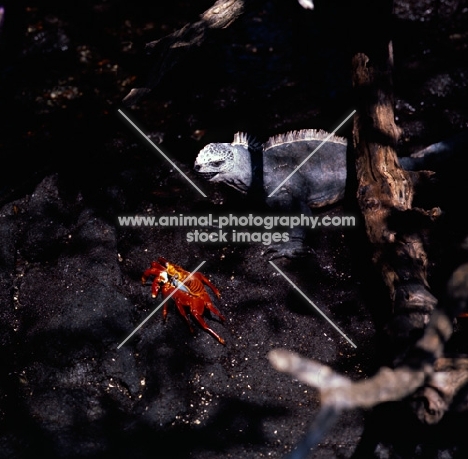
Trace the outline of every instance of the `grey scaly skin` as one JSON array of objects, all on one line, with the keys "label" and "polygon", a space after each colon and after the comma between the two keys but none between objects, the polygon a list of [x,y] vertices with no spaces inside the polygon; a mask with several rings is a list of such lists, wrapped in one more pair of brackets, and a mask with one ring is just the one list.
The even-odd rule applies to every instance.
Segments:
[{"label": "grey scaly skin", "polygon": [[[325,131],[309,130],[302,130],[272,137],[262,147],[263,190],[267,206],[273,211],[284,213],[294,213],[311,214],[311,209],[323,207],[337,202],[343,198],[346,184],[346,140],[337,136],[330,136]],[[242,133],[237,133],[232,143],[212,143],[204,147],[197,156],[194,167],[197,173],[212,182],[222,182],[245,194],[253,187],[253,172],[249,137]],[[311,251],[304,244],[305,232],[303,227],[296,227],[290,233],[288,242],[270,246],[268,251],[272,259],[281,257],[294,258],[305,255]],[[317,148],[326,138],[327,140],[314,154],[312,158],[301,166],[294,175],[290,178],[275,192],[276,187]]]},{"label": "grey scaly skin", "polygon": [[[199,152],[193,167],[198,174],[213,183],[224,183],[245,194],[261,181],[266,203],[270,209],[284,213],[311,214],[312,209],[317,209],[337,203],[344,197],[347,174],[346,158],[347,144],[345,139],[319,130],[307,129],[274,136],[262,145],[254,147],[260,148],[262,156],[262,172],[260,177],[255,176],[251,152],[252,143],[248,135],[241,133],[235,134],[233,143],[210,143]],[[447,153],[449,142],[436,144],[411,157],[400,158],[401,166],[407,170],[433,170],[431,166],[439,161],[439,156],[450,157]],[[287,257],[294,258],[305,255],[311,251],[304,246],[305,231],[301,226],[291,230],[289,241],[280,245],[271,246],[268,252],[273,254],[271,258]],[[302,166],[276,191],[276,189],[300,164]],[[468,135],[462,134],[461,143],[466,147]],[[301,164],[319,145],[320,147],[306,162]]]}]

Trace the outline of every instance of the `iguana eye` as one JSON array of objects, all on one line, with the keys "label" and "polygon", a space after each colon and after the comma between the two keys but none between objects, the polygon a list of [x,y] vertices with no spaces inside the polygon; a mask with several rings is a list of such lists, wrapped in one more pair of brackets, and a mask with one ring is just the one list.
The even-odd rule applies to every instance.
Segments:
[{"label": "iguana eye", "polygon": [[210,163],[210,165],[216,168],[220,167],[224,162],[223,160],[219,161],[215,161]]}]

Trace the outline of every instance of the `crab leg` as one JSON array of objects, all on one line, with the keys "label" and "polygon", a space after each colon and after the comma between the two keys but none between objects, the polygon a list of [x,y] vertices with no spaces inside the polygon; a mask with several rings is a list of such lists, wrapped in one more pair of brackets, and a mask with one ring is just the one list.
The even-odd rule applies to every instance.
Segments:
[{"label": "crab leg", "polygon": [[220,343],[224,345],[226,344],[224,339],[220,336],[213,330],[210,328],[201,316],[201,315],[196,312],[192,312],[193,317],[194,317],[203,329],[208,332],[217,339]]},{"label": "crab leg", "polygon": [[177,308],[180,314],[185,320],[189,328],[191,333],[194,333],[194,330],[184,307],[184,303],[185,303],[182,299],[177,297],[177,293],[176,293],[173,298],[174,298],[176,305]]},{"label": "crab leg", "polygon": [[205,303],[205,307],[220,318],[223,322],[226,320],[225,318],[215,306],[209,301],[208,301],[206,302]]}]

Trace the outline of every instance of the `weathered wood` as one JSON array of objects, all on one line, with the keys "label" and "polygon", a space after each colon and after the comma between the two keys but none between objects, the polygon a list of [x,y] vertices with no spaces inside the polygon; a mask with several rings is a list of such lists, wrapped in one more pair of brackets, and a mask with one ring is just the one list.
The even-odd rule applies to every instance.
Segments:
[{"label": "weathered wood", "polygon": [[[365,408],[370,409],[385,402],[406,400],[416,416],[423,424],[432,425],[437,424],[448,411],[468,411],[468,356],[444,357],[444,349],[453,332],[453,319],[468,309],[468,269],[467,255],[454,270],[447,283],[447,291],[437,307],[431,315],[422,335],[408,351],[400,364],[394,368],[383,366],[371,378],[354,381],[335,372],[331,368],[316,361],[304,358],[295,353],[280,349],[271,351],[268,356],[270,362],[278,371],[287,372],[293,377],[319,390],[321,402],[321,408],[306,435],[291,454],[290,459],[304,459],[309,449],[320,441],[343,411],[356,408]],[[318,421],[325,417],[327,421],[326,428],[318,426]],[[468,248],[468,237],[462,245],[461,250]]]},{"label": "weathered wood", "polygon": [[[279,371],[289,373],[292,377],[317,389],[320,395],[321,407],[304,438],[299,443],[287,459],[304,459],[312,447],[322,440],[343,411],[358,408],[370,409],[382,403],[387,402],[407,400],[413,411],[422,423],[431,425],[438,423],[449,410],[461,411],[468,409],[467,395],[468,377],[468,358],[443,358],[444,349],[453,332],[451,312],[458,310],[456,305],[446,307],[448,313],[444,310],[436,309],[432,315],[422,337],[417,341],[408,354],[405,362],[396,368],[383,367],[371,378],[354,381],[337,373],[331,368],[316,361],[304,358],[297,354],[283,349],[272,350],[268,356],[271,364]],[[468,280],[462,275],[462,302],[466,303],[468,296]],[[460,295],[451,296],[449,287],[448,303],[459,303]],[[465,390],[465,398],[459,398],[461,390]],[[457,404],[453,404],[457,397]]]},{"label": "weathered wood", "polygon": [[[427,179],[428,173],[421,175],[405,171],[400,165],[396,152],[400,131],[395,123],[393,107],[392,74],[393,60],[388,17],[372,16],[373,32],[376,24],[383,27],[383,32],[367,35],[363,33],[357,43],[357,50],[352,59],[352,76],[356,97],[356,112],[353,129],[353,143],[356,165],[357,200],[362,213],[374,263],[381,273],[383,281],[388,290],[393,308],[393,333],[398,334],[406,344],[404,351],[397,349],[392,366],[383,366],[373,377],[355,382],[334,372],[331,368],[284,350],[272,351],[269,355],[270,362],[277,370],[285,372],[319,390],[321,401],[321,407],[316,419],[324,416],[334,421],[341,411],[356,408],[371,408],[383,402],[408,400],[421,422],[429,424],[437,423],[449,409],[455,396],[468,382],[468,371],[464,368],[447,368],[448,364],[442,361],[445,345],[453,333],[452,322],[467,295],[454,306],[449,298],[447,307],[436,309],[437,301],[430,291],[427,278],[428,261],[422,237],[426,222],[440,214],[438,208],[428,211],[412,207],[416,184]],[[313,424],[291,457],[305,458],[312,439],[315,445],[326,432]],[[466,279],[462,273],[451,280],[456,285],[448,289],[453,292],[465,292],[466,288],[459,287]],[[409,340],[410,336],[416,329],[421,335],[419,339]],[[385,1],[387,16],[391,10],[391,1]],[[435,372],[435,362],[447,371]],[[375,2],[374,9],[383,5]]]},{"label": "weathered wood", "polygon": [[207,10],[200,16],[200,20],[192,24],[188,24],[171,34],[158,40],[148,43],[145,48],[149,55],[157,55],[158,57],[151,70],[147,80],[143,87],[133,88],[122,101],[127,106],[134,105],[153,90],[161,81],[164,76],[178,63],[187,57],[188,53],[202,45],[211,31],[229,27],[244,11],[244,0],[217,0],[214,5]]},{"label": "weathered wood", "polygon": [[407,172],[400,166],[395,148],[398,142],[400,131],[394,120],[391,74],[392,61],[390,45],[387,60],[372,61],[366,54],[358,53],[353,58],[353,81],[358,105],[353,128],[353,145],[356,157],[357,191],[357,199],[364,219],[367,236],[373,252],[373,261],[381,273],[384,282],[388,289],[393,308],[394,325],[391,333],[398,334],[403,341],[415,330],[422,330],[427,323],[437,301],[430,291],[427,279],[427,271],[428,261],[421,236],[423,228],[415,226],[415,221],[420,222],[425,219],[415,219],[414,214],[430,217],[435,211],[426,212],[412,207],[414,195],[414,184],[418,177],[415,173]]},{"label": "weathered wood", "polygon": [[435,310],[423,334],[412,349],[405,364],[393,369],[388,367],[382,367],[372,378],[355,381],[338,374],[329,367],[318,362],[304,358],[295,353],[284,350],[274,350],[269,353],[270,362],[279,371],[290,373],[295,378],[320,390],[321,406],[331,406],[340,411],[358,408],[371,408],[381,403],[392,401],[399,401],[413,393],[433,377],[434,373],[434,362],[442,356],[445,344],[451,336],[453,330],[451,318],[442,311]]}]

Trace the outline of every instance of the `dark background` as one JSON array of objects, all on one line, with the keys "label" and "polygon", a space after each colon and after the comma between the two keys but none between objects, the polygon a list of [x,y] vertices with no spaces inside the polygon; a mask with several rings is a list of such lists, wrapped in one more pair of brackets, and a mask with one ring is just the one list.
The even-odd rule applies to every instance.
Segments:
[{"label": "dark background", "polygon": [[[262,205],[221,186],[211,186],[190,173],[197,152],[209,141],[230,142],[238,130],[252,133],[262,141],[271,135],[302,128],[334,129],[353,109],[349,66],[350,38],[366,24],[356,18],[353,2],[317,2],[315,11],[305,11],[294,1],[252,1],[237,22],[215,34],[166,75],[152,94],[131,109],[120,103],[131,88],[144,83],[153,63],[142,47],[194,21],[212,2],[145,2],[136,0],[71,2],[7,2],[1,31],[0,92],[1,111],[0,254],[0,458],[102,458],[280,458],[296,444],[320,404],[315,391],[272,369],[265,357],[271,348],[286,348],[318,360],[355,379],[372,375],[392,351],[380,335],[391,314],[378,274],[370,265],[362,226],[315,231],[308,237],[313,256],[298,261],[278,260],[277,264],[358,346],[354,349],[268,264],[262,244],[191,244],[186,241],[187,228],[125,228],[118,226],[118,215],[262,213]],[[394,2],[395,119],[403,131],[399,152],[403,156],[468,128],[468,3],[461,1]],[[466,419],[454,413],[432,429],[419,425],[403,404],[390,404],[371,412],[347,412],[310,457],[388,457],[466,457]],[[119,350],[117,345],[160,304],[140,282],[142,272],[160,255],[189,270],[206,260],[202,270],[220,288],[223,298],[215,303],[227,318],[225,325],[208,316],[207,321],[228,342],[224,347],[198,327],[192,336],[173,306],[164,325],[159,311]],[[457,247],[467,230],[462,218],[466,199],[466,169],[452,166],[441,172],[436,190],[419,197],[422,206],[440,205],[445,213],[428,238],[431,288],[442,295],[448,273],[457,260]],[[120,107],[209,195],[205,200],[117,113]],[[352,193],[344,203],[326,211],[327,215],[357,214]],[[449,350],[465,353],[465,325],[461,321]],[[349,136],[350,122],[339,133]]]}]

